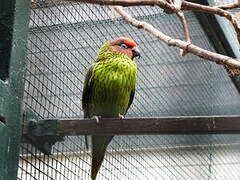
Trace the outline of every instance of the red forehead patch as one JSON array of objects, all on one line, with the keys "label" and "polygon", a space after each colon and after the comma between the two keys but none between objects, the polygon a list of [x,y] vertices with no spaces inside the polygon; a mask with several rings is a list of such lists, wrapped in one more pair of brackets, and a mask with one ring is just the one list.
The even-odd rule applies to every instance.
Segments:
[{"label": "red forehead patch", "polygon": [[134,47],[138,45],[132,40],[127,38],[126,38],[124,40],[123,38],[123,43],[130,47]]}]

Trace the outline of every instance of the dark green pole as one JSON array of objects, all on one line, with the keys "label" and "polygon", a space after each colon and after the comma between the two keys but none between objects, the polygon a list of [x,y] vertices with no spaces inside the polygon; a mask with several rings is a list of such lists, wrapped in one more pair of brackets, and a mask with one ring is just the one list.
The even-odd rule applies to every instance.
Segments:
[{"label": "dark green pole", "polygon": [[19,147],[21,132],[22,109],[21,111],[23,92],[23,77],[25,70],[25,65],[26,43],[28,29],[29,15],[29,8],[30,0],[1,0],[0,3],[0,180],[14,180],[17,178],[17,174],[19,154]]}]

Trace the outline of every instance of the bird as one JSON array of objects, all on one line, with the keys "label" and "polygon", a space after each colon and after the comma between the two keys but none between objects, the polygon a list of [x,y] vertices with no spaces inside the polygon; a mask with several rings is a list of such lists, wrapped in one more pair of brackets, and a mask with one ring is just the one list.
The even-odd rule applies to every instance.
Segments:
[{"label": "bird", "polygon": [[[133,101],[136,87],[137,66],[135,62],[136,57],[140,58],[140,52],[136,43],[132,39],[125,37],[119,37],[119,38],[106,41],[100,48],[97,53],[95,62],[90,67],[85,77],[82,96],[82,107],[84,115],[84,118],[95,118],[98,124],[101,118],[114,118],[118,117],[123,118]],[[91,135],[91,155],[92,159],[91,164],[91,179],[96,180],[97,175],[104,159],[106,149],[113,137],[109,135]]]}]

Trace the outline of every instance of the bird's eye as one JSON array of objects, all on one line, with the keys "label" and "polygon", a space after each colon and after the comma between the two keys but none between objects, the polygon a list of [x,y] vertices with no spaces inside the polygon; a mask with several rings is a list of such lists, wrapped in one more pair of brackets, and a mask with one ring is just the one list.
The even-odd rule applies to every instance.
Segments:
[{"label": "bird's eye", "polygon": [[127,49],[129,47],[127,45],[123,43],[124,44],[120,44],[120,47]]}]

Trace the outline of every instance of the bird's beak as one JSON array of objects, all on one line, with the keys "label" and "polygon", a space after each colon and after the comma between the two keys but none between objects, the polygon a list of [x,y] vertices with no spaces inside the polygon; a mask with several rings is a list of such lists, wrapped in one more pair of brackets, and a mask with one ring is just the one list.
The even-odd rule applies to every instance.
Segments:
[{"label": "bird's beak", "polygon": [[132,48],[132,50],[133,58],[137,57],[140,58],[140,52],[138,48],[136,47]]}]

